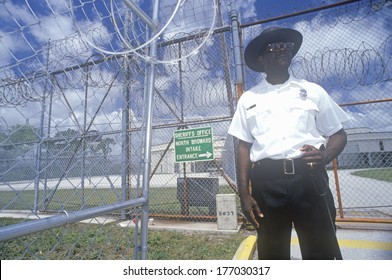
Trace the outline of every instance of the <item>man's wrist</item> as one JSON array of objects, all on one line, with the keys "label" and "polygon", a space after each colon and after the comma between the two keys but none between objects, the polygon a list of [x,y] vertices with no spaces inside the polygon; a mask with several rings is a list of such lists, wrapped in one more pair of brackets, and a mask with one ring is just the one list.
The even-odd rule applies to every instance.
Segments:
[{"label": "man's wrist", "polygon": [[333,159],[326,150],[322,151],[321,150],[321,155],[323,164],[326,165],[330,163]]},{"label": "man's wrist", "polygon": [[242,190],[241,189],[240,187],[239,192],[239,196],[242,197],[250,196],[252,194],[250,194],[248,189],[247,188]]}]

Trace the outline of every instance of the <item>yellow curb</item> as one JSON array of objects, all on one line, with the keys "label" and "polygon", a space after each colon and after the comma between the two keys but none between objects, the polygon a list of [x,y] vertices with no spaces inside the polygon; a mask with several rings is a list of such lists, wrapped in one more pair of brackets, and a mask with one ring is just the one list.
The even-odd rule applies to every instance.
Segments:
[{"label": "yellow curb", "polygon": [[251,235],[242,241],[233,258],[233,260],[249,260],[253,259],[256,246],[256,243],[257,237],[253,235]]},{"label": "yellow curb", "polygon": [[[340,247],[349,248],[363,249],[392,251],[392,242],[386,242],[363,240],[338,240]],[[249,260],[253,259],[256,246],[257,236],[251,235],[242,241],[233,258],[233,260]],[[291,245],[299,245],[298,238],[291,238]]]},{"label": "yellow curb", "polygon": [[[381,250],[392,251],[392,242],[368,241],[370,240],[338,240],[340,247],[351,248],[364,249],[377,250]],[[299,245],[299,243],[298,238],[292,238],[291,240],[291,244],[294,245]]]}]

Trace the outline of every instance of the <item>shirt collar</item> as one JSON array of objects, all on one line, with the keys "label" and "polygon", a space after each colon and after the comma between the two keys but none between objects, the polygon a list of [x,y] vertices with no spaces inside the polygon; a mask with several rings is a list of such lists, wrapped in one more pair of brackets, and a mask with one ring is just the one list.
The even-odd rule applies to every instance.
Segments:
[{"label": "shirt collar", "polygon": [[281,84],[274,85],[269,83],[268,82],[265,78],[257,85],[253,88],[253,91],[258,92],[280,91],[281,91],[293,85],[297,87],[300,80],[297,79],[290,76],[290,77],[285,83]]}]

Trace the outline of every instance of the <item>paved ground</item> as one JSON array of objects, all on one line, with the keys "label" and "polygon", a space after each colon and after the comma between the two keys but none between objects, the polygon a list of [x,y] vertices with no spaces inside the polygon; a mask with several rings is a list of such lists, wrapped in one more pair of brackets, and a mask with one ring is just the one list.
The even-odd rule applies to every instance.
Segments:
[{"label": "paved ground", "polygon": [[[352,225],[348,224],[340,225],[338,224],[337,236],[343,258],[347,260],[392,260],[392,225],[366,224],[356,224]],[[293,231],[292,246],[292,259],[301,259],[301,256],[298,243],[298,239],[296,237],[295,231]]]},{"label": "paved ground", "polygon": [[[392,260],[392,224],[360,223],[337,223],[338,228],[337,235],[343,257],[346,260]],[[164,221],[154,220],[150,222],[150,230],[170,230],[190,232],[199,232],[215,234],[219,233],[224,234],[229,234],[236,233],[241,229],[234,230],[218,231],[216,223],[196,223],[181,221]],[[301,255],[295,231],[293,229],[292,240],[292,259],[301,259]],[[256,235],[255,231],[249,231],[244,233],[244,239],[246,235]]]},{"label": "paved ground", "polygon": [[[338,223],[338,229],[337,234],[344,259],[355,260],[359,259],[366,260],[377,259],[392,260],[392,224],[346,223]],[[392,183],[377,180],[358,177],[350,174],[354,170],[339,170],[338,174],[343,206],[344,208],[371,207],[377,205],[385,205],[384,209],[376,208],[375,211],[380,212],[388,218],[392,217],[391,208],[391,201]],[[150,229],[160,229],[184,231],[194,231],[210,233],[230,234],[239,230],[227,231],[218,231],[216,223],[198,223],[166,221],[158,221],[156,220],[150,223]],[[85,187],[112,187],[120,185],[120,177],[115,176],[113,177],[93,177],[86,181]],[[176,186],[177,175],[161,175],[159,176],[154,176],[151,182],[151,187],[171,187]],[[19,191],[23,190],[34,189],[34,184],[31,182],[13,182],[5,184],[0,184],[0,191]],[[14,211],[4,210],[0,212],[0,217],[7,217],[34,218],[31,214],[21,213],[17,213]],[[293,259],[301,259],[298,243],[295,233],[293,231],[292,248],[292,253]],[[69,188],[76,185],[81,182],[79,178],[63,180],[60,184],[59,188]],[[330,186],[333,191],[335,188],[335,177],[330,172]],[[56,180],[50,180],[48,185],[53,188],[59,182]],[[247,234],[256,234],[249,231]]]},{"label": "paved ground", "polygon": [[[337,223],[337,234],[343,258],[347,260],[392,260],[392,224],[380,223]],[[234,230],[218,230],[217,223],[200,223],[184,221],[152,220],[150,218],[149,225],[150,230],[171,230],[185,232],[195,232],[209,234],[234,234],[240,231],[240,227]],[[50,215],[40,215],[36,216],[32,215],[30,211],[12,211],[8,210],[0,212],[0,217],[29,218],[29,219],[50,217]],[[292,259],[301,259],[301,256],[295,231],[293,229],[292,240]],[[108,222],[113,222],[113,220],[101,219],[97,218],[86,222],[90,223]],[[249,235],[256,235],[255,231],[251,231],[241,230],[244,235],[244,239]],[[133,221],[125,221],[119,224],[125,227],[134,225]]]}]

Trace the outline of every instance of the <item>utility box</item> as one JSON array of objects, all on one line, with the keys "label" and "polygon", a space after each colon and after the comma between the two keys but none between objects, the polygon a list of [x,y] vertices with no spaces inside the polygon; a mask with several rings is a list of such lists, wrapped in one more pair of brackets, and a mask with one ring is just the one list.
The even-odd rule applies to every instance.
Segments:
[{"label": "utility box", "polygon": [[237,212],[236,199],[236,194],[216,194],[217,217],[217,222],[218,230],[237,230],[238,228]]}]

